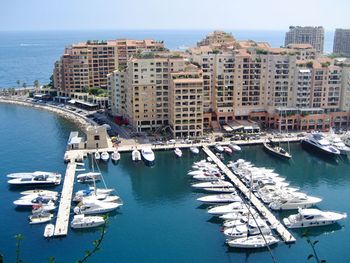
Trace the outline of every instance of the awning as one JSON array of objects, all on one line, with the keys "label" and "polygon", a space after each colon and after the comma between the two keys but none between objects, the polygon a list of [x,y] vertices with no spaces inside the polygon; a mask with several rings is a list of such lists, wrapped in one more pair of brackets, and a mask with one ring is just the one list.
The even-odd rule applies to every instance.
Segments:
[{"label": "awning", "polygon": [[227,125],[224,125],[222,126],[223,128],[226,132],[230,132],[234,130],[233,129]]},{"label": "awning", "polygon": [[72,99],[68,101],[68,103],[73,104],[75,104],[77,102],[73,99]]}]

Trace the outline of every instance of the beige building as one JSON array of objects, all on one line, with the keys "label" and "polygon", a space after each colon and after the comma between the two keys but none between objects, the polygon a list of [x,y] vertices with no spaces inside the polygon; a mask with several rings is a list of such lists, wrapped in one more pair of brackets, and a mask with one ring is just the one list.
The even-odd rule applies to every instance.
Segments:
[{"label": "beige building", "polygon": [[71,92],[85,92],[90,88],[98,88],[107,89],[107,74],[108,74],[117,69],[122,69],[126,67],[126,61],[133,55],[144,50],[163,50],[164,46],[162,42],[158,42],[153,40],[134,40],[118,39],[120,40],[98,41],[89,41],[68,46],[59,61],[55,63],[54,74],[55,81],[54,84],[58,91],[59,95],[69,96]]},{"label": "beige building", "polygon": [[125,71],[122,71],[116,70],[107,75],[107,86],[109,105],[111,112],[113,116],[121,116],[125,115]]},{"label": "beige building", "polygon": [[285,39],[285,46],[288,46],[290,44],[310,44],[315,48],[318,53],[323,53],[324,47],[324,28],[321,26],[314,27],[308,26],[303,27],[301,26],[291,26],[290,25],[289,30],[286,34]]},{"label": "beige building", "polygon": [[183,71],[171,73],[170,76],[169,103],[169,126],[174,138],[199,137],[203,135],[203,80],[202,71],[193,65],[188,65]]}]

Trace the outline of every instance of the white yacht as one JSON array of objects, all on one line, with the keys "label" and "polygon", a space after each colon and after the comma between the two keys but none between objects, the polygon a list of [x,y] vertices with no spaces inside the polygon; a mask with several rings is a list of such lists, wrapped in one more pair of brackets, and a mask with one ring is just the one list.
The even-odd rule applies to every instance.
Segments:
[{"label": "white yacht", "polygon": [[260,219],[256,220],[250,220],[249,223],[241,225],[237,225],[233,227],[229,228],[226,228],[223,232],[227,237],[236,238],[245,237],[249,235],[256,235],[260,233],[265,234],[271,234],[271,230],[268,226],[265,221],[264,221]]},{"label": "white yacht", "polygon": [[120,160],[120,153],[118,151],[114,151],[111,155],[111,157],[112,161],[116,162]]},{"label": "white yacht", "polygon": [[44,233],[44,237],[47,238],[52,237],[54,234],[55,226],[52,224],[47,224],[45,227]]},{"label": "white yacht", "polygon": [[57,191],[53,191],[41,189],[35,189],[31,190],[27,190],[20,193],[22,195],[28,195],[26,196],[35,194],[50,195],[56,195],[57,197],[58,193]]},{"label": "white yacht", "polygon": [[113,195],[103,194],[99,194],[97,195],[93,194],[88,196],[83,196],[75,195],[73,199],[74,202],[91,202],[95,200],[97,200],[105,202],[121,202],[121,200],[119,196]]},{"label": "white yacht", "polygon": [[235,220],[244,216],[248,217],[248,215],[252,215],[256,217],[259,216],[256,210],[250,207],[249,209],[246,207],[243,208],[243,209],[236,211],[224,214],[218,217],[225,220]]},{"label": "white yacht", "polygon": [[340,151],[340,154],[348,156],[350,155],[350,147],[346,146],[345,144],[337,134],[330,134],[327,138],[331,144],[332,145]]},{"label": "white yacht", "polygon": [[96,160],[100,160],[101,158],[101,156],[99,152],[97,150],[94,154],[95,161]]},{"label": "white yacht", "polygon": [[213,188],[204,188],[202,189],[208,192],[217,193],[236,193],[236,191],[234,187],[215,187]]},{"label": "white yacht", "polygon": [[136,149],[132,151],[132,160],[135,161],[140,161],[141,159],[141,153]]},{"label": "white yacht", "polygon": [[194,154],[199,154],[199,148],[192,146],[194,147],[190,147],[190,151]]},{"label": "white yacht", "polygon": [[301,143],[305,146],[307,146],[313,149],[318,151],[320,153],[325,154],[329,156],[339,156],[340,152],[336,147],[332,146],[330,142],[326,139],[324,135],[320,133],[312,133],[306,137],[301,140]]},{"label": "white yacht", "polygon": [[60,174],[54,172],[36,171],[35,172],[31,172],[17,173],[12,173],[7,175],[7,177],[12,179],[21,178],[32,178],[36,176],[42,176],[55,177]]},{"label": "white yacht", "polygon": [[208,182],[196,183],[198,184],[192,184],[192,187],[197,188],[210,188],[215,187],[213,188],[222,187],[233,187],[232,183],[226,181],[220,180],[216,181]]},{"label": "white yacht", "polygon": [[101,153],[100,158],[104,161],[108,161],[110,157],[108,152],[105,151]]},{"label": "white yacht", "polygon": [[39,197],[32,199],[19,199],[14,201],[13,204],[19,206],[31,206],[39,204],[46,204],[53,203],[54,199],[53,201],[52,197],[43,197],[39,196]]},{"label": "white yacht", "polygon": [[219,215],[219,216],[227,213],[231,213],[235,212],[240,211],[246,208],[246,206],[240,202],[235,202],[227,205],[223,205],[214,207],[209,209],[208,212],[209,214],[214,215]]},{"label": "white yacht", "polygon": [[83,195],[87,196],[92,194],[95,193],[98,195],[99,194],[109,194],[116,190],[115,189],[99,188],[89,187],[89,188],[82,190],[77,191],[76,194],[77,195]]},{"label": "white yacht", "polygon": [[224,148],[219,144],[215,144],[214,148],[215,148],[216,151],[220,153],[224,152]]},{"label": "white yacht", "polygon": [[346,213],[342,213],[326,211],[322,211],[318,209],[299,209],[297,214],[291,215],[288,217],[283,219],[284,224],[289,228],[298,228],[311,227],[327,225],[336,223],[338,221],[346,218],[347,214]]},{"label": "white yacht", "polygon": [[219,194],[215,195],[210,195],[198,198],[196,199],[199,201],[208,204],[218,204],[225,203],[240,202],[242,201],[241,197],[235,194]]},{"label": "white yacht", "polygon": [[39,197],[46,198],[51,200],[56,201],[58,197],[58,194],[56,193],[37,193],[28,195],[23,195],[17,200],[32,200]]},{"label": "white yacht", "polygon": [[89,173],[85,173],[77,175],[77,181],[81,183],[92,182],[95,180],[95,181],[100,180],[101,174],[100,172],[87,172]]},{"label": "white yacht", "polygon": [[74,209],[75,214],[83,214],[87,215],[92,214],[98,214],[107,213],[112,211],[115,210],[123,204],[119,204],[121,203],[106,202],[95,200],[91,201],[88,201],[79,203]]},{"label": "white yacht", "polygon": [[53,217],[54,216],[50,213],[48,212],[43,211],[45,212],[35,213],[33,214],[28,217],[30,222],[28,223],[33,224],[39,224],[49,222]]},{"label": "white yacht", "polygon": [[180,158],[181,156],[182,158],[182,153],[181,149],[177,148],[175,148],[174,152],[176,156]]},{"label": "white yacht", "polygon": [[291,195],[286,198],[285,198],[271,202],[269,206],[272,210],[290,210],[302,208],[308,208],[315,205],[320,202],[322,201],[322,199],[317,197],[311,196],[305,195],[307,194],[297,193],[292,193]]},{"label": "white yacht", "polygon": [[225,177],[219,174],[207,174],[203,173],[203,174],[194,175],[192,178],[199,181],[216,181],[225,179]]},{"label": "white yacht", "polygon": [[91,228],[103,225],[105,222],[104,218],[101,216],[85,216],[84,214],[80,214],[78,215],[74,215],[73,219],[70,224],[71,228],[80,229],[87,228]]},{"label": "white yacht", "polygon": [[249,249],[256,248],[262,248],[273,245],[279,242],[277,238],[272,235],[263,235],[265,236],[259,235],[253,235],[255,236],[251,236],[234,239],[230,239],[226,241],[229,247],[238,248],[245,248]]},{"label": "white yacht", "polygon": [[151,147],[143,147],[141,150],[141,154],[145,161],[149,163],[153,163],[155,160],[155,156],[153,150],[152,151]]},{"label": "white yacht", "polygon": [[44,212],[48,212],[52,211],[56,209],[56,207],[53,202],[48,202],[50,203],[44,204],[42,203],[33,205],[32,214],[40,213]]},{"label": "white yacht", "polygon": [[227,146],[229,147],[234,151],[241,151],[241,147],[236,144],[232,143],[231,143]]},{"label": "white yacht", "polygon": [[18,178],[9,180],[8,183],[11,185],[57,185],[61,183],[61,175],[59,174],[55,175],[57,176],[41,175],[37,175],[33,177],[29,178],[26,177],[22,178]]}]

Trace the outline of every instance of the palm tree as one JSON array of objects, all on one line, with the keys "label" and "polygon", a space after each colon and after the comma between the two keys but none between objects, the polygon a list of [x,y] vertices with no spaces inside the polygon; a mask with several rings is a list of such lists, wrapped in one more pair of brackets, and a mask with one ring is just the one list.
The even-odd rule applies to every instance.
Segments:
[{"label": "palm tree", "polygon": [[26,82],[23,82],[22,86],[25,90],[27,86]]}]

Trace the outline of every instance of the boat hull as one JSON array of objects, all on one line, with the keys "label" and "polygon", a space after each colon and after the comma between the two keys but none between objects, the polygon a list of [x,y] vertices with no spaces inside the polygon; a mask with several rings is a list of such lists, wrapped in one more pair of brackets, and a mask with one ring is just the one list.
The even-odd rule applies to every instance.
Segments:
[{"label": "boat hull", "polygon": [[301,143],[302,147],[303,147],[310,150],[317,152],[317,153],[327,157],[335,158],[339,156],[339,154],[327,151],[319,147],[318,147],[311,143],[306,140],[302,140]]},{"label": "boat hull", "polygon": [[273,148],[269,147],[265,142],[264,145],[264,150],[268,153],[279,158],[284,159],[282,160],[287,160],[291,159],[291,156],[289,155],[282,154],[276,151]]}]

